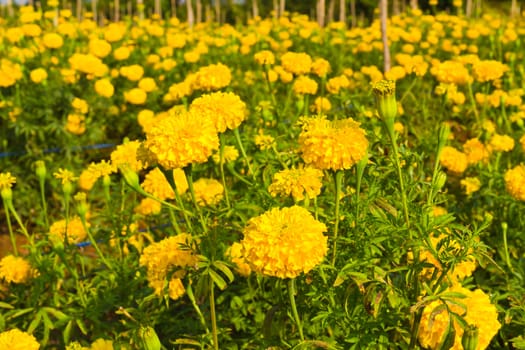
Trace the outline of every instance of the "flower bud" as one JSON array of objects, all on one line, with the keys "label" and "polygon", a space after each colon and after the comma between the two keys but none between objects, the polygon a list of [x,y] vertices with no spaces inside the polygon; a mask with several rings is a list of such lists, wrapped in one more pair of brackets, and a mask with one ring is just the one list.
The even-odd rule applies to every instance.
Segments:
[{"label": "flower bud", "polygon": [[139,178],[136,172],[131,169],[131,168],[123,166],[119,169],[124,177],[125,182],[131,187],[135,190],[139,192],[143,192],[139,182]]},{"label": "flower bud", "polygon": [[432,185],[435,190],[440,190],[445,185],[447,178],[447,176],[445,172],[441,171],[439,171],[436,176]]},{"label": "flower bud", "polygon": [[138,331],[138,344],[140,349],[149,350],[160,350],[162,346],[158,337],[153,327],[147,326],[141,326]]},{"label": "flower bud", "polygon": [[81,218],[85,220],[88,210],[89,209],[86,200],[86,193],[82,192],[78,192],[74,197],[74,199],[78,202],[77,205],[77,212]]},{"label": "flower bud", "polygon": [[376,99],[376,106],[379,114],[388,126],[393,126],[395,117],[396,117],[398,108],[395,95],[395,81],[391,80],[381,80],[373,85],[372,89],[375,95]]},{"label": "flower bud", "polygon": [[473,325],[468,325],[464,330],[464,332],[461,341],[464,350],[476,350],[478,345],[479,328],[477,326]]},{"label": "flower bud", "polygon": [[45,162],[41,160],[39,160],[35,162],[36,170],[36,174],[40,181],[44,181],[46,177],[47,171],[45,164]]},{"label": "flower bud", "polygon": [[12,199],[12,191],[10,187],[4,187],[6,188],[2,188],[0,192],[1,194],[2,199],[9,203],[11,203]]}]

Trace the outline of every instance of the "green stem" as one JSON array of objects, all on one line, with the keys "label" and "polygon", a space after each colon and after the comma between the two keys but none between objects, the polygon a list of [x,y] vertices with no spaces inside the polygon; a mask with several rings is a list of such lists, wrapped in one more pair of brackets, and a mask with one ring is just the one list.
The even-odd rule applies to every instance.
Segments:
[{"label": "green stem", "polygon": [[219,149],[220,160],[219,164],[220,174],[222,182],[224,188],[225,198],[227,208],[230,208],[230,204],[228,192],[228,188],[226,184],[225,178],[224,167],[224,155],[225,143],[224,136],[221,132],[220,135],[220,151]]},{"label": "green stem", "polygon": [[174,212],[172,208],[168,208],[168,210],[171,222],[174,229],[177,234],[181,234],[182,231],[181,230],[178,224],[177,219],[174,214]]},{"label": "green stem", "polygon": [[215,304],[214,287],[214,283],[210,276],[210,282],[209,280],[210,288],[210,314],[211,318],[212,328],[213,346],[215,350],[219,350],[218,339],[217,325],[216,312]]},{"label": "green stem", "polygon": [[198,214],[199,220],[201,224],[204,233],[208,232],[206,223],[203,216],[202,211],[198,203],[197,204],[196,195],[194,189],[193,183],[192,168],[193,168],[192,164],[190,164],[183,169],[188,183],[188,188],[189,188],[193,204]]},{"label": "green stem", "polygon": [[50,230],[49,229],[49,222],[47,208],[47,203],[45,197],[45,179],[43,179],[39,181],[39,183],[41,198],[42,207],[44,214],[44,219],[46,231]]},{"label": "green stem", "polygon": [[18,256],[18,252],[17,248],[16,239],[15,235],[13,231],[10,217],[8,204],[7,204],[5,199],[3,199],[3,202],[5,210],[6,220],[9,232],[11,242],[13,250],[14,256]]},{"label": "green stem", "polygon": [[146,196],[159,201],[169,207],[177,210],[182,211],[187,228],[192,233],[193,229],[187,213],[185,209],[184,204],[180,195],[177,188],[173,175],[173,171],[169,171],[162,169],[164,168],[159,168],[165,176],[168,182],[171,186],[174,192],[175,197],[178,204],[179,204],[180,208],[176,207],[171,204],[167,202],[162,201],[158,199],[144,191],[142,194],[146,195]]},{"label": "green stem", "polygon": [[253,179],[254,181],[255,179],[255,174],[252,168],[244,148],[243,145],[238,128],[235,128],[233,131],[242,154],[247,164],[248,168],[249,171]]},{"label": "green stem", "polygon": [[16,221],[20,227],[21,230],[24,235],[31,244],[32,246],[32,240],[25,226],[20,218],[17,213],[15,209],[12,204],[13,203],[6,203],[8,204],[8,208],[11,212]]},{"label": "green stem", "polygon": [[276,114],[279,120],[280,120],[279,116],[280,116],[274,92],[272,85],[269,79],[269,70],[267,66],[265,64],[264,67],[265,78],[268,90],[271,97],[273,107]]},{"label": "green stem", "polygon": [[296,287],[294,278],[288,280],[288,292],[293,315],[294,319],[299,331],[300,340],[304,342],[304,337],[302,324],[297,310],[295,299]]},{"label": "green stem", "polygon": [[341,196],[343,171],[341,170],[337,170],[334,175],[335,189],[335,219],[333,239],[333,243],[332,260],[331,262],[332,266],[335,266],[336,255],[337,253],[337,249],[338,229],[340,217],[340,198]]},{"label": "green stem", "polygon": [[85,217],[81,216],[81,220],[83,227],[87,234],[92,245],[95,249],[98,255],[109,270],[113,270],[111,265],[110,264],[106,259],[104,255],[100,249],[98,245],[91,232],[87,226],[86,222]]},{"label": "green stem", "polygon": [[475,115],[476,121],[478,125],[478,128],[482,127],[479,114],[477,108],[476,102],[474,96],[472,88],[472,83],[468,83],[467,86],[468,84],[469,99],[470,97],[472,107]]},{"label": "green stem", "polygon": [[504,249],[506,264],[512,272],[513,268],[511,264],[511,261],[508,247],[507,234],[508,225],[505,223],[503,223],[502,225],[503,237]]}]

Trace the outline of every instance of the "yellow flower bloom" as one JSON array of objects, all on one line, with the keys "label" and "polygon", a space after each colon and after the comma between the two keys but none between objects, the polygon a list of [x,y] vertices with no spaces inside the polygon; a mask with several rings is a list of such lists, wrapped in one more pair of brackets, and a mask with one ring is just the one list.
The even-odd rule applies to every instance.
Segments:
[{"label": "yellow flower bloom", "polygon": [[246,104],[236,94],[229,92],[213,92],[215,93],[206,94],[194,100],[190,106],[190,110],[196,118],[203,119],[208,119],[212,121],[216,129],[220,134],[228,129],[232,130],[236,128],[246,119],[247,111]]},{"label": "yellow flower bloom", "polygon": [[330,111],[332,106],[330,100],[324,97],[317,97],[314,101],[313,105],[310,106],[310,110],[319,114]]},{"label": "yellow flower bloom", "polygon": [[27,333],[15,328],[5,332],[0,333],[0,349],[21,350],[38,350],[40,347],[40,345],[32,334]]},{"label": "yellow flower bloom", "polygon": [[275,57],[272,51],[268,50],[258,51],[254,56],[254,59],[258,64],[263,65],[273,65],[275,62]]},{"label": "yellow flower bloom", "polygon": [[152,215],[156,215],[160,213],[161,211],[161,203],[153,199],[149,198],[146,198],[142,199],[139,205],[134,208],[134,211],[138,214],[145,216]]},{"label": "yellow flower bloom", "polygon": [[[60,220],[55,222],[51,225],[49,229],[49,233],[51,240],[58,242],[63,242],[67,235],[66,242],[72,244],[80,243],[86,239],[87,234],[80,218],[75,216],[69,220],[66,225],[66,220]],[[87,223],[88,227],[90,225]]]},{"label": "yellow flower bloom", "polygon": [[266,135],[262,129],[260,129],[258,133],[255,137],[254,141],[257,146],[260,150],[264,150],[271,149],[275,144],[275,139],[270,135]]},{"label": "yellow flower bloom", "polygon": [[231,75],[231,71],[229,67],[223,64],[219,63],[220,64],[214,64],[200,68],[196,74],[193,84],[193,89],[203,90],[207,91],[218,90],[227,86],[230,84],[232,76]]},{"label": "yellow flower bloom", "polygon": [[464,172],[468,164],[467,158],[466,154],[459,151],[453,147],[449,146],[445,146],[443,149],[439,160],[442,166],[454,173],[458,173],[459,174]]},{"label": "yellow flower bloom", "polygon": [[197,255],[195,254],[196,248],[195,242],[192,242],[192,238],[190,234],[183,233],[178,235],[167,238],[159,242],[151,244],[143,250],[139,260],[139,264],[146,267],[147,271],[147,278],[150,285],[153,288],[156,295],[161,296],[164,294],[164,285],[169,273],[175,271],[172,276],[176,278],[183,278],[186,272],[185,268],[194,266],[198,261]]},{"label": "yellow flower bloom", "polygon": [[101,39],[91,39],[89,43],[89,52],[95,56],[101,58],[108,56],[112,49],[111,45],[105,40]]},{"label": "yellow flower bloom", "polygon": [[507,135],[502,135],[496,134],[494,135],[493,135],[489,142],[489,147],[490,151],[502,152],[506,152],[511,151],[514,147],[515,142],[513,138]]},{"label": "yellow flower bloom", "polygon": [[345,75],[340,75],[342,76],[334,77],[332,78],[327,81],[326,87],[328,92],[332,94],[338,94],[342,88],[346,88],[350,86],[350,83],[348,79]]},{"label": "yellow flower bloom", "polygon": [[114,166],[118,168],[125,166],[129,167],[133,171],[137,172],[147,167],[148,163],[138,158],[138,152],[142,142],[134,140],[136,141],[129,141],[121,145],[117,146],[115,150],[111,154],[111,161]]},{"label": "yellow flower bloom", "polygon": [[100,338],[99,338],[92,343],[90,350],[112,350],[114,349],[113,345],[113,341]]},{"label": "yellow flower bloom", "polygon": [[61,180],[62,185],[68,184],[77,180],[77,179],[74,175],[74,173],[66,169],[60,168],[59,167],[58,171],[53,174],[54,177],[60,180]]},{"label": "yellow flower bloom", "polygon": [[318,58],[312,62],[311,71],[316,75],[320,77],[324,77],[329,73],[331,68],[330,65],[329,61],[326,60],[322,58]]},{"label": "yellow flower bloom", "polygon": [[13,176],[12,176],[10,172],[5,172],[7,173],[0,173],[0,190],[6,189],[10,189],[12,186],[12,185],[16,183],[16,178]]},{"label": "yellow flower bloom", "polygon": [[185,289],[181,279],[179,278],[174,277],[169,281],[168,288],[168,295],[172,300],[176,300],[183,296],[185,292]]},{"label": "yellow flower bloom", "polygon": [[28,261],[21,257],[16,257],[12,255],[7,255],[0,260],[0,279],[2,279],[8,283],[24,283],[34,276],[34,271]]},{"label": "yellow flower bloom", "polygon": [[465,188],[465,192],[467,196],[469,196],[473,193],[479,190],[481,186],[481,183],[478,177],[468,177],[466,178],[461,180],[460,182],[461,186]]},{"label": "yellow flower bloom", "polygon": [[245,259],[253,271],[268,276],[272,276],[280,278],[295,278],[302,273],[307,273],[323,261],[328,249],[327,238],[323,234],[327,229],[325,225],[315,219],[308,210],[298,206],[293,206],[288,208],[275,208],[249,220],[243,232],[244,236],[242,242]]},{"label": "yellow flower bloom", "polygon": [[69,114],[67,117],[67,122],[65,126],[65,129],[69,132],[75,135],[80,135],[84,133],[86,129],[85,122],[85,116],[80,114]]},{"label": "yellow flower bloom", "polygon": [[113,52],[113,56],[116,60],[121,61],[128,59],[131,53],[131,51],[128,47],[124,46],[118,48]]},{"label": "yellow flower bloom", "polygon": [[316,81],[304,75],[300,75],[302,76],[297,77],[293,85],[293,89],[294,93],[301,95],[308,94],[312,95],[316,94],[318,87],[318,85]]},{"label": "yellow flower bloom", "polygon": [[[224,146],[224,153],[223,155],[224,159],[224,163],[227,163],[235,161],[239,156],[239,152],[235,146],[231,146],[228,145]],[[220,163],[220,151],[218,151],[212,155],[212,158],[215,163],[218,164]]]},{"label": "yellow flower bloom", "polygon": [[146,133],[146,137],[145,146],[156,156],[158,163],[166,169],[183,168],[188,165],[194,163],[202,163],[207,161],[209,156],[219,147],[219,141],[216,129],[211,120],[207,118],[201,118],[191,111],[180,111],[182,112],[161,120]]},{"label": "yellow flower bloom", "polygon": [[141,89],[146,92],[152,92],[158,89],[158,88],[154,79],[152,78],[146,77],[148,78],[143,78],[139,81],[138,86]]},{"label": "yellow flower bloom", "polygon": [[321,190],[323,173],[321,170],[309,167],[294,169],[289,169],[280,171],[274,175],[272,184],[269,186],[268,190],[273,197],[280,195],[288,196],[291,195],[295,201],[303,200],[306,194],[309,198],[313,198],[319,195]]},{"label": "yellow flower bloom", "polygon": [[194,189],[197,203],[201,206],[212,206],[218,204],[222,200],[224,193],[224,188],[222,184],[218,181],[214,179],[205,178],[201,178],[194,183]]},{"label": "yellow flower bloom", "polygon": [[68,60],[73,70],[92,75],[96,77],[102,77],[107,73],[109,69],[101,60],[101,59],[91,54],[85,54],[75,53]]},{"label": "yellow flower bloom", "polygon": [[43,37],[42,39],[44,46],[50,49],[57,49],[63,46],[63,37],[56,33],[46,33]]},{"label": "yellow flower bloom", "polygon": [[108,78],[104,78],[96,81],[94,85],[95,90],[97,94],[103,97],[109,98],[113,96],[114,92],[114,87]]},{"label": "yellow flower bloom", "polygon": [[243,251],[243,244],[235,242],[225,251],[225,256],[227,256],[231,262],[235,264],[236,268],[235,270],[242,276],[246,277],[251,274],[251,270],[250,266],[246,261],[242,253]]},{"label": "yellow flower bloom", "polygon": [[[159,168],[155,168],[146,175],[144,180],[141,185],[144,190],[154,196],[162,200],[175,198],[175,194],[171,186],[164,175]],[[183,170],[179,169],[174,169],[173,172],[174,177],[178,193],[182,194],[188,189],[188,185]]]},{"label": "yellow flower bloom", "polygon": [[[450,323],[450,315],[446,308],[436,309],[445,303],[450,310],[460,315],[464,315],[465,321],[470,325],[478,327],[479,331],[477,350],[482,350],[487,348],[493,336],[497,333],[501,326],[498,320],[498,313],[496,308],[490,301],[489,296],[479,289],[471,291],[458,285],[452,287],[449,291],[463,294],[467,298],[453,298],[453,300],[437,300],[427,305],[424,310],[419,329],[419,342],[424,348],[437,349]],[[452,323],[455,330],[455,339],[451,350],[462,350],[461,340],[464,330],[453,317]]]},{"label": "yellow flower bloom", "polygon": [[450,84],[451,83],[458,85],[463,85],[469,83],[472,79],[469,73],[467,68],[461,62],[451,61],[444,61],[431,68],[431,73],[436,77],[439,82],[446,83]]},{"label": "yellow flower bloom", "polygon": [[124,97],[126,101],[132,104],[137,105],[141,105],[145,103],[147,99],[147,93],[143,90],[139,88],[134,88],[132,89],[124,92]]},{"label": "yellow flower bloom", "polygon": [[325,116],[311,118],[305,117],[301,118],[302,128],[299,138],[300,151],[306,164],[310,164],[319,169],[328,169],[337,170],[350,168],[365,156],[368,146],[368,141],[365,135],[365,131],[359,127],[359,123],[350,118],[333,121],[327,120]]},{"label": "yellow flower bloom", "polygon": [[87,101],[84,100],[76,97],[72,100],[71,104],[77,113],[83,114],[87,114],[89,110],[89,106],[87,102]]},{"label": "yellow flower bloom", "polygon": [[311,69],[312,63],[312,58],[306,53],[302,53],[288,52],[281,56],[281,64],[283,68],[287,71],[296,75],[303,75],[309,73]]},{"label": "yellow flower bloom", "polygon": [[502,77],[505,72],[509,70],[508,66],[498,61],[492,60],[485,60],[474,63],[473,68],[473,74],[475,79],[480,82],[494,81]]},{"label": "yellow flower bloom", "polygon": [[525,201],[525,165],[522,164],[506,171],[504,178],[506,189],[509,194],[516,199],[521,201]]},{"label": "yellow flower bloom", "polygon": [[478,138],[474,138],[466,141],[463,146],[463,150],[467,157],[468,164],[475,164],[479,162],[487,162],[489,158],[490,154],[487,148],[480,142]]},{"label": "yellow flower bloom", "polygon": [[39,68],[32,70],[30,73],[30,78],[33,82],[38,84],[47,79],[48,75],[45,69],[41,68]]}]

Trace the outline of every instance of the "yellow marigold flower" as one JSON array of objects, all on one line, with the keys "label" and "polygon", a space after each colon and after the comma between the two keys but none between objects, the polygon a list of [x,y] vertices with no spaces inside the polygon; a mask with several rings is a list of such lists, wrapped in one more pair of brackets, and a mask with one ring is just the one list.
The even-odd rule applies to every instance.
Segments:
[{"label": "yellow marigold flower", "polygon": [[463,146],[463,150],[467,157],[468,164],[475,164],[479,162],[487,162],[489,158],[490,154],[488,149],[480,142],[478,138],[473,138],[466,141]]},{"label": "yellow marigold flower", "polygon": [[318,114],[322,114],[326,112],[330,111],[332,106],[330,100],[324,97],[317,97],[314,101],[314,103],[310,106],[310,110]]},{"label": "yellow marigold flower", "polygon": [[124,166],[128,167],[132,170],[136,172],[140,171],[148,166],[147,162],[144,161],[138,158],[138,152],[142,142],[134,140],[136,141],[128,141],[121,145],[117,146],[115,150],[111,154],[111,163],[117,168]]},{"label": "yellow marigold flower", "polygon": [[111,45],[105,40],[101,39],[91,39],[89,43],[89,52],[95,56],[101,58],[108,56],[112,49]]},{"label": "yellow marigold flower", "polygon": [[156,215],[160,213],[161,211],[161,203],[153,199],[149,198],[146,198],[142,199],[139,205],[134,208],[134,211],[138,214],[145,216],[152,215]]},{"label": "yellow marigold flower", "polygon": [[35,337],[32,335],[15,328],[5,332],[0,333],[0,349],[21,350],[39,350],[40,346]]},{"label": "yellow marigold flower", "polygon": [[51,240],[59,242],[64,242],[67,235],[66,242],[72,244],[80,243],[86,239],[87,235],[81,220],[79,217],[75,216],[68,221],[66,225],[66,219],[57,221],[52,224],[49,229],[49,233]]},{"label": "yellow marigold flower", "polygon": [[511,169],[507,170],[504,176],[505,184],[507,192],[513,197],[518,200],[525,201],[525,165],[521,164]]},{"label": "yellow marigold flower", "polygon": [[244,249],[243,255],[253,271],[266,276],[273,276],[281,278],[295,278],[303,272],[307,273],[323,261],[328,249],[327,237],[322,234],[327,230],[325,225],[314,218],[309,211],[302,207],[294,206],[286,208],[275,208],[268,211],[259,216],[250,219],[243,231],[244,237],[241,243]]},{"label": "yellow marigold flower", "polygon": [[194,189],[197,203],[201,206],[212,206],[218,204],[222,200],[224,193],[224,188],[222,184],[218,181],[214,179],[206,178],[201,178],[194,183]]},{"label": "yellow marigold flower", "polygon": [[232,76],[231,75],[231,71],[229,67],[223,64],[219,63],[220,64],[213,64],[208,66],[202,67],[197,71],[193,85],[194,89],[204,90],[207,91],[218,90],[227,86],[230,84]]},{"label": "yellow marigold flower", "polygon": [[[170,199],[175,199],[175,194],[173,189],[167,180],[165,176],[159,168],[153,168],[145,177],[144,181],[142,182],[141,187],[147,192],[161,200]],[[188,187],[184,173],[181,169],[173,169],[174,175],[176,170],[178,175],[182,172],[183,179],[177,184],[176,182],[177,189],[180,194],[184,193]]]},{"label": "yellow marigold flower", "polygon": [[86,114],[88,113],[89,107],[88,103],[84,100],[76,97],[72,100],[71,104],[77,113]]},{"label": "yellow marigold flower", "polygon": [[385,79],[390,80],[395,80],[393,81],[399,80],[405,77],[407,73],[403,67],[401,66],[393,66],[389,71],[384,74],[385,78]]},{"label": "yellow marigold flower", "polygon": [[69,132],[75,135],[80,135],[84,133],[86,129],[85,122],[85,117],[84,115],[76,114],[69,114],[67,117],[67,122],[65,126],[65,129]]},{"label": "yellow marigold flower", "polygon": [[306,194],[308,198],[313,198],[319,195],[321,190],[323,173],[321,170],[309,167],[293,169],[288,169],[280,171],[274,175],[272,184],[269,186],[268,190],[273,197],[280,195],[288,196],[291,195],[295,201],[303,200]]},{"label": "yellow marigold flower", "polygon": [[[498,320],[498,313],[496,308],[490,301],[489,296],[479,289],[471,291],[459,285],[455,285],[447,291],[464,294],[465,298],[452,298],[455,300],[436,300],[427,305],[424,310],[419,329],[419,342],[424,348],[437,349],[443,340],[444,334],[448,328],[451,321],[448,309],[460,315],[464,315],[463,317],[468,324],[478,327],[479,331],[478,342],[476,349],[481,350],[487,348],[493,336],[497,333],[501,326]],[[453,317],[452,321],[455,331],[455,339],[451,350],[463,350],[461,340],[464,330]],[[437,308],[446,303],[448,308]]]},{"label": "yellow marigold flower", "polygon": [[169,93],[174,101],[177,101],[185,97],[189,96],[192,92],[192,83],[188,81],[184,81],[184,82],[174,84],[169,87]]},{"label": "yellow marigold flower", "polygon": [[201,118],[192,111],[181,111],[180,113],[161,120],[146,133],[146,137],[145,146],[156,156],[158,163],[166,169],[183,168],[189,164],[206,162],[213,151],[218,149],[219,145],[218,135],[215,127],[210,119],[206,118]]},{"label": "yellow marigold flower", "polygon": [[58,171],[53,174],[53,176],[57,179],[61,180],[62,185],[68,184],[77,180],[77,179],[74,175],[74,173],[66,169],[60,168],[59,167]]},{"label": "yellow marigold flower", "polygon": [[47,33],[43,36],[42,41],[45,47],[51,49],[57,49],[63,46],[63,37],[56,33]]},{"label": "yellow marigold flower", "polygon": [[81,190],[86,191],[90,191],[98,179],[98,178],[97,174],[92,173],[89,169],[89,168],[82,171],[78,179],[78,185]]},{"label": "yellow marigold flower", "polygon": [[515,142],[513,138],[507,135],[502,135],[496,134],[494,135],[493,135],[489,142],[489,147],[490,151],[502,152],[506,152],[511,151],[514,147]]},{"label": "yellow marigold flower", "polygon": [[118,22],[120,23],[111,23],[108,25],[104,27],[104,39],[111,43],[119,41],[123,38],[127,31],[126,25],[122,22]]},{"label": "yellow marigold flower", "polygon": [[9,189],[11,189],[12,185],[16,183],[16,178],[13,176],[12,176],[10,172],[5,172],[7,173],[0,173],[0,190]]},{"label": "yellow marigold flower", "polygon": [[131,51],[128,47],[124,46],[118,48],[113,52],[113,56],[116,60],[121,61],[128,59],[131,53]]},{"label": "yellow marigold flower", "polygon": [[0,260],[0,279],[2,279],[7,283],[14,283],[18,284],[27,282],[34,275],[34,271],[28,261],[21,257],[17,257],[12,255],[7,255]]},{"label": "yellow marigold flower", "polygon": [[141,105],[145,103],[147,99],[147,93],[143,90],[139,88],[134,88],[132,89],[124,92],[124,97],[126,101],[132,104],[137,105]]},{"label": "yellow marigold flower", "polygon": [[467,157],[465,153],[461,152],[455,148],[450,146],[444,146],[439,160],[442,166],[454,173],[458,173],[459,174],[464,172],[468,164]]},{"label": "yellow marigold flower", "polygon": [[121,67],[120,70],[120,75],[121,75],[127,78],[128,80],[133,81],[138,81],[143,77],[144,73],[144,69],[141,65],[133,64],[135,65]]},{"label": "yellow marigold flower", "polygon": [[[223,156],[224,160],[224,163],[227,163],[235,161],[239,156],[239,152],[235,146],[231,146],[228,145],[224,146],[224,152]],[[220,151],[218,151],[212,155],[212,158],[215,163],[218,164],[220,163]]]},{"label": "yellow marigold flower", "polygon": [[463,85],[469,83],[472,79],[469,73],[467,68],[461,62],[451,61],[445,61],[431,68],[431,73],[436,77],[439,82],[446,83],[450,84],[451,83],[458,85]]},{"label": "yellow marigold flower", "polygon": [[330,65],[329,61],[326,61],[328,60],[322,58],[318,58],[312,62],[311,71],[316,75],[320,77],[324,77],[329,73],[331,68]]},{"label": "yellow marigold flower", "polygon": [[168,288],[168,295],[172,300],[176,300],[183,296],[185,292],[185,289],[181,279],[179,278],[174,277],[169,281]]},{"label": "yellow marigold flower", "polygon": [[30,77],[31,81],[37,84],[47,79],[48,75],[45,69],[41,68],[39,68],[32,70],[30,73]]},{"label": "yellow marigold flower", "polygon": [[305,94],[309,94],[313,95],[317,93],[318,85],[316,81],[304,75],[300,75],[302,76],[297,77],[293,85],[293,89],[294,93],[301,95]]},{"label": "yellow marigold flower", "polygon": [[199,259],[195,253],[196,249],[195,242],[192,242],[192,236],[186,233],[183,233],[178,235],[167,238],[159,242],[154,243],[145,248],[142,253],[139,260],[139,264],[146,267],[147,271],[147,278],[150,285],[153,288],[156,295],[161,296],[164,294],[164,285],[169,273],[175,270],[172,277],[179,278],[183,278],[185,274],[185,268],[195,266]]},{"label": "yellow marigold flower", "polygon": [[113,345],[113,341],[100,338],[96,340],[91,344],[90,350],[112,350],[114,349]]},{"label": "yellow marigold flower", "polygon": [[226,250],[225,254],[234,265],[235,263],[235,270],[242,276],[246,277],[251,274],[251,270],[250,266],[246,261],[243,254],[243,246],[241,243],[235,242]]},{"label": "yellow marigold flower", "polygon": [[87,74],[91,74],[97,77],[102,77],[108,72],[109,68],[97,57],[91,54],[85,54],[75,53],[68,60],[73,70],[81,72]]},{"label": "yellow marigold flower", "polygon": [[153,78],[145,77],[147,78],[143,78],[139,81],[138,86],[141,89],[146,92],[152,92],[158,89],[158,88],[154,79]]},{"label": "yellow marigold flower", "polygon": [[229,92],[213,92],[215,93],[206,94],[194,100],[190,106],[190,110],[196,118],[203,119],[208,119],[212,121],[216,129],[220,134],[228,129],[232,130],[236,128],[246,119],[247,111],[246,104],[236,94]]},{"label": "yellow marigold flower", "polygon": [[439,206],[434,206],[432,209],[432,214],[434,217],[438,217],[444,215],[448,213],[447,209]]},{"label": "yellow marigold flower", "polygon": [[509,70],[508,66],[498,61],[492,60],[482,60],[474,63],[473,68],[473,74],[475,79],[480,82],[494,81],[502,77],[505,72]]},{"label": "yellow marigold flower", "polygon": [[311,118],[305,117],[301,118],[302,128],[299,138],[300,151],[306,164],[310,164],[319,169],[328,169],[337,170],[350,168],[365,156],[368,146],[368,141],[365,135],[365,131],[359,127],[359,123],[350,118],[333,121],[327,120],[325,116]]},{"label": "yellow marigold flower", "polygon": [[97,94],[103,97],[109,98],[113,96],[114,92],[114,87],[108,78],[104,78],[96,81],[94,85],[95,90]]},{"label": "yellow marigold flower", "polygon": [[519,141],[521,145],[523,151],[525,152],[525,133],[520,139]]},{"label": "yellow marigold flower", "polygon": [[311,69],[312,64],[312,60],[310,56],[306,53],[302,52],[303,53],[287,52],[281,56],[281,64],[283,68],[287,71],[296,75],[303,75],[309,73]]},{"label": "yellow marigold flower", "polygon": [[255,137],[254,141],[257,146],[260,150],[264,150],[271,149],[275,144],[275,139],[270,135],[266,135],[262,129],[260,129]]},{"label": "yellow marigold flower", "polygon": [[468,177],[466,178],[461,180],[460,182],[461,186],[465,188],[465,192],[467,196],[469,196],[473,193],[479,190],[481,186],[481,183],[478,177]]},{"label": "yellow marigold flower", "polygon": [[346,76],[344,75],[340,75],[342,76],[334,77],[332,78],[327,81],[326,87],[328,92],[332,94],[338,94],[341,88],[346,88],[350,86],[350,82]]},{"label": "yellow marigold flower", "polygon": [[272,51],[268,50],[263,50],[254,54],[254,59],[258,64],[263,65],[273,65],[275,62],[275,57]]}]

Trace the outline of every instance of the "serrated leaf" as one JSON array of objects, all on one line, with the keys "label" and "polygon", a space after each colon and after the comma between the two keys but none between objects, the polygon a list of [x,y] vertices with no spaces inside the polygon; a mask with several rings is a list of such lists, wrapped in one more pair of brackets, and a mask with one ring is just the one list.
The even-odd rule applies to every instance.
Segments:
[{"label": "serrated leaf", "polygon": [[220,261],[214,261],[213,266],[220,270],[228,279],[230,283],[233,282],[234,278],[234,275],[231,270],[224,262]]},{"label": "serrated leaf", "polygon": [[211,269],[210,270],[209,268],[208,273],[212,280],[219,288],[219,289],[223,290],[226,288],[227,284],[225,281],[218,273]]}]

